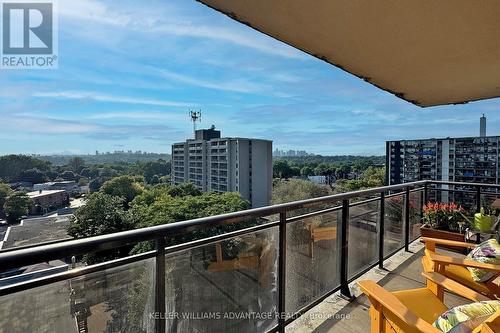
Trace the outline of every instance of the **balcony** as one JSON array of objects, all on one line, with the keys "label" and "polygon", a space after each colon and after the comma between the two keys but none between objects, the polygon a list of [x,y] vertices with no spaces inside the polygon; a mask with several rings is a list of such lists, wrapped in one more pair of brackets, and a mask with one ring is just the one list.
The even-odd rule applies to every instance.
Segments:
[{"label": "balcony", "polygon": [[[500,185],[464,184],[448,182],[420,181],[317,198],[95,237],[0,251],[0,267],[5,271],[52,260],[62,260],[68,263],[60,273],[41,272],[37,275],[20,275],[0,280],[0,331],[13,332],[22,325],[24,331],[61,332],[112,331],[135,331],[158,332],[173,331],[250,332],[298,331],[314,327],[330,332],[366,332],[369,326],[365,299],[359,297],[350,302],[339,297],[358,295],[352,283],[361,276],[381,279],[390,288],[406,288],[423,283],[419,277],[421,246],[418,242],[423,203],[429,198],[444,191],[456,194],[467,191],[457,188],[477,188],[474,206],[480,207],[481,200],[493,200],[498,194],[482,191],[482,187],[499,189]],[[71,258],[114,248],[149,240],[156,244],[156,250],[88,266],[71,267]],[[166,246],[166,237],[225,224],[248,220],[259,221],[254,226],[189,242]],[[224,244],[245,244],[244,256],[231,256]],[[326,228],[327,236],[315,242],[311,235],[313,228]],[[339,321],[331,318],[337,313],[351,316]]]}]

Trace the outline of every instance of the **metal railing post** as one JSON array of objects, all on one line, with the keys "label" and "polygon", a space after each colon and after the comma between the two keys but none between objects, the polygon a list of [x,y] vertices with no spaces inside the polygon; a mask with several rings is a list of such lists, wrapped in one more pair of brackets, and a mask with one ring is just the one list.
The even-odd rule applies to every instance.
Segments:
[{"label": "metal railing post", "polygon": [[424,205],[426,205],[429,201],[429,187],[428,183],[425,183],[424,187],[424,191],[423,195]]},{"label": "metal railing post", "polygon": [[404,226],[404,233],[405,251],[408,252],[409,250],[409,245],[410,225],[410,188],[406,186],[405,193],[405,205]]},{"label": "metal railing post", "polygon": [[481,210],[481,186],[478,185],[476,188],[476,213],[479,213]]},{"label": "metal railing post", "polygon": [[342,202],[342,217],[340,229],[340,242],[341,246],[340,253],[340,290],[342,295],[347,298],[351,298],[350,291],[348,285],[348,236],[347,234],[349,218],[349,200],[345,198]]},{"label": "metal railing post", "polygon": [[384,252],[384,240],[385,226],[384,228],[385,220],[385,194],[383,191],[380,195],[380,208],[379,213],[380,215],[378,233],[378,252],[379,268],[383,270]]},{"label": "metal railing post", "polygon": [[427,204],[424,197],[425,196],[424,192],[425,190],[420,192],[420,223],[423,223],[424,217],[424,206]]},{"label": "metal railing post", "polygon": [[280,217],[279,232],[279,246],[278,269],[278,331],[284,333],[285,331],[286,309],[286,297],[286,248],[287,244],[286,221],[286,212],[280,212],[279,217]]},{"label": "metal railing post", "polygon": [[165,294],[166,290],[165,281],[165,248],[166,246],[164,237],[161,237],[156,240],[156,268],[155,270],[156,274],[155,291],[155,333],[166,333],[166,317]]}]

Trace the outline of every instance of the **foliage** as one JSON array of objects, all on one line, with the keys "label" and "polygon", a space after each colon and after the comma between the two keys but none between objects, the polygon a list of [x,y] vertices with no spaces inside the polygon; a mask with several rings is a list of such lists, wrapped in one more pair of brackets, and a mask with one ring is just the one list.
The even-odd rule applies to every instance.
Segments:
[{"label": "foliage", "polygon": [[369,188],[384,186],[385,184],[385,168],[378,168],[370,166],[363,173],[358,179],[352,180],[344,180],[339,182],[339,186],[345,189],[345,191],[352,191]]},{"label": "foliage", "polygon": [[23,181],[34,183],[42,183],[48,180],[48,177],[43,172],[36,168],[32,168],[34,169],[30,169],[23,171],[20,175],[20,179]]},{"label": "foliage", "polygon": [[21,217],[28,214],[30,205],[33,201],[23,192],[15,192],[10,195],[6,199],[3,208],[9,223],[14,223],[18,222]]},{"label": "foliage", "polygon": [[72,181],[76,180],[77,176],[76,175],[73,171],[68,170],[61,173],[59,177],[66,181]]},{"label": "foliage", "polygon": [[170,160],[170,155],[168,154],[149,153],[140,151],[134,152],[116,151],[114,152],[110,152],[102,153],[96,152],[96,154],[88,155],[61,155],[39,156],[35,156],[43,161],[47,161],[55,165],[63,166],[64,165],[68,165],[70,160],[76,157],[80,158],[87,164],[113,164],[120,163],[133,164],[137,162],[145,162],[154,161],[161,159],[168,161]]},{"label": "foliage", "polygon": [[79,173],[84,166],[85,162],[83,158],[81,157],[75,156],[68,161],[68,165],[75,173]]},{"label": "foliage", "polygon": [[[307,199],[324,196],[331,194],[329,187],[316,184],[309,181],[298,179],[289,179],[287,180],[277,180],[274,184],[272,194],[272,204],[277,204]],[[292,211],[288,213],[288,216],[296,216],[310,212],[311,211],[305,208]],[[317,207],[318,210],[320,207]]]},{"label": "foliage", "polygon": [[334,177],[337,179],[343,179],[347,178],[350,172],[360,173],[372,166],[381,165],[385,163],[385,156],[325,156],[317,155],[315,156],[293,157],[285,157],[275,158],[273,162],[273,174],[275,178],[288,178],[301,176],[305,177],[307,176],[320,175],[330,177]]},{"label": "foliage", "polygon": [[272,203],[277,204],[300,200],[324,196],[330,194],[328,187],[323,186],[313,183],[309,181],[298,179],[290,179],[288,180],[280,180],[276,182],[273,188],[272,197]]},{"label": "foliage", "polygon": [[[158,186],[145,191],[133,200],[131,204],[130,213],[129,217],[133,219],[131,223],[139,227],[146,227],[176,222],[198,218],[244,210],[249,208],[250,203],[242,198],[238,193],[228,192],[219,194],[215,193],[201,193],[194,195],[178,195],[184,191],[175,188],[179,186]],[[172,244],[212,236],[224,232],[232,231],[247,226],[255,224],[254,220],[241,223],[234,223],[219,227],[205,228],[188,234],[170,238],[168,243]],[[134,250],[135,253],[146,251],[151,249],[152,245],[148,243],[138,245]]]},{"label": "foliage", "polygon": [[127,205],[138,195],[139,195],[143,192],[144,188],[139,179],[140,178],[129,176],[120,176],[107,181],[103,184],[100,190],[102,192],[112,196],[123,198],[124,204]]},{"label": "foliage", "polygon": [[3,217],[4,215],[3,207],[8,196],[10,196],[13,192],[10,187],[6,184],[0,183],[0,217]]},{"label": "foliage", "polygon": [[[68,228],[68,234],[73,237],[78,238],[90,237],[134,229],[134,226],[130,224],[127,214],[123,207],[123,199],[99,192],[90,195],[86,201],[86,204],[77,209],[74,218],[70,220],[70,224]],[[128,255],[131,246],[102,252],[89,254],[84,257],[83,261],[89,264],[111,260]]]},{"label": "foliage", "polygon": [[29,156],[23,155],[8,155],[4,156],[0,156],[0,178],[7,182],[13,182],[21,180],[20,176],[24,171],[32,169],[37,169],[42,171],[46,171],[50,169],[50,163]]},{"label": "foliage", "polygon": [[72,220],[68,229],[68,234],[76,238],[88,237],[123,231],[133,229],[133,227],[126,218],[126,213],[123,207],[123,199],[99,192],[97,192],[90,195],[86,200],[86,204],[77,209],[75,213],[75,219]]},{"label": "foliage", "polygon": [[424,207],[424,226],[434,229],[454,232],[465,231],[466,228],[470,226],[468,219],[464,216],[465,210],[460,206],[455,203],[433,203],[429,202]]}]

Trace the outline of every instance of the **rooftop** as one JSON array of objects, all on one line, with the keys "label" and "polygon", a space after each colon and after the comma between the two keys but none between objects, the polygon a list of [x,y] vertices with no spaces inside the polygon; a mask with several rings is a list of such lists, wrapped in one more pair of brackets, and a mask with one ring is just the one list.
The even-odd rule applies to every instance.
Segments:
[{"label": "rooftop", "polygon": [[25,219],[18,225],[14,225],[9,227],[5,235],[5,239],[1,248],[2,250],[18,247],[32,245],[71,238],[67,233],[67,229],[69,225],[69,219],[71,215],[62,215],[64,216],[46,217]]}]

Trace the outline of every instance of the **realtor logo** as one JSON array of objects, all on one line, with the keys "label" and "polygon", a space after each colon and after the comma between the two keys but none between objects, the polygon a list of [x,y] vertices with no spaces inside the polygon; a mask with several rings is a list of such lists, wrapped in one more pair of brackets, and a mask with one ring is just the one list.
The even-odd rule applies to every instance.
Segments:
[{"label": "realtor logo", "polygon": [[56,18],[54,9],[55,5],[54,1],[47,0],[43,1],[31,0],[22,1],[18,0],[0,0],[1,7],[2,29],[2,33],[1,68],[7,69],[48,68],[57,68],[57,35]]}]

